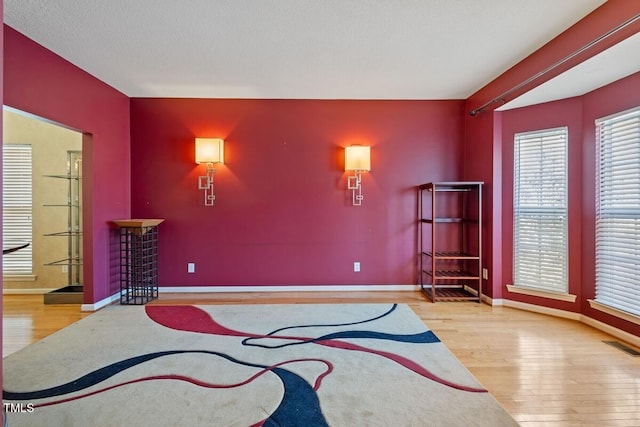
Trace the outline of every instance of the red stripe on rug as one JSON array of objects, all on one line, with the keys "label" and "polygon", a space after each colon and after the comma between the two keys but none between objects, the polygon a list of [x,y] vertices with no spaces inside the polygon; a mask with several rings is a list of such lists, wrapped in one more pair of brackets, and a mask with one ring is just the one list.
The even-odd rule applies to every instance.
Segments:
[{"label": "red stripe on rug", "polygon": [[145,307],[146,313],[150,319],[159,324],[172,329],[190,332],[194,332],[230,336],[253,337],[262,337],[262,334],[252,334],[231,329],[221,325],[211,318],[207,312],[194,306],[169,306],[151,305]]},{"label": "red stripe on rug", "polygon": [[488,393],[486,389],[466,386],[454,383],[439,377],[417,363],[400,355],[379,350],[364,347],[344,341],[336,340],[315,341],[306,337],[283,336],[259,334],[237,331],[226,327],[216,322],[206,311],[194,306],[151,306],[145,306],[146,314],[155,322],[169,328],[182,331],[241,337],[256,337],[268,339],[286,339],[313,343],[329,347],[347,350],[358,351],[375,354],[393,361],[422,376],[446,386],[463,391],[477,393]]}]

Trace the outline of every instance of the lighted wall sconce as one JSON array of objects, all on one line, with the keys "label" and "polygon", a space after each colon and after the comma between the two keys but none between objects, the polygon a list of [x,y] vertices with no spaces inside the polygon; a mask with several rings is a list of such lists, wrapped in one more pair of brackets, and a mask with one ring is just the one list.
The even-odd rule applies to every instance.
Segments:
[{"label": "lighted wall sconce", "polygon": [[204,190],[204,206],[213,206],[215,201],[214,186],[215,163],[224,163],[224,140],[219,138],[195,138],[195,161],[197,164],[206,163],[206,176],[198,176],[198,189]]},{"label": "lighted wall sconce", "polygon": [[353,145],[345,148],[345,171],[354,171],[354,176],[349,176],[347,182],[349,190],[352,190],[352,202],[353,206],[361,206],[364,197],[362,194],[362,173],[371,170],[370,153],[370,146]]}]

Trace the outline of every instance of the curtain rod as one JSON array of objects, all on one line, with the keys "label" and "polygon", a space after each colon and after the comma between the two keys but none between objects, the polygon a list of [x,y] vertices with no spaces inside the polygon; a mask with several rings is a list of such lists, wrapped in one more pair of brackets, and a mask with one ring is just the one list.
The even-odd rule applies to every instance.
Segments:
[{"label": "curtain rod", "polygon": [[506,103],[506,97],[511,94],[517,91],[528,84],[570,60],[629,25],[640,19],[640,14],[638,14],[622,23],[569,55],[557,62],[537,73],[488,102],[477,108],[469,112],[470,116],[474,116],[479,112],[484,111],[486,107],[494,103],[499,102]]}]

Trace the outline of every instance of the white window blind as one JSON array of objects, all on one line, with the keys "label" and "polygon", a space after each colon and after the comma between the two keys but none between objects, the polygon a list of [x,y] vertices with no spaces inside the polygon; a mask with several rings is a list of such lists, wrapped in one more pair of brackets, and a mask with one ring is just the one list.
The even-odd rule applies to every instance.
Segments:
[{"label": "white window blind", "polygon": [[596,133],[598,154],[596,209],[596,302],[640,316],[640,108],[618,114],[596,121]]},{"label": "white window blind", "polygon": [[514,243],[513,248],[514,286],[564,293],[568,291],[567,257],[568,203],[567,152],[567,127],[516,134],[514,152]]},{"label": "white window blind", "polygon": [[32,153],[30,145],[10,144],[3,144],[3,249],[14,247],[29,243],[29,247],[7,254],[3,256],[3,275],[9,275],[32,274]]}]

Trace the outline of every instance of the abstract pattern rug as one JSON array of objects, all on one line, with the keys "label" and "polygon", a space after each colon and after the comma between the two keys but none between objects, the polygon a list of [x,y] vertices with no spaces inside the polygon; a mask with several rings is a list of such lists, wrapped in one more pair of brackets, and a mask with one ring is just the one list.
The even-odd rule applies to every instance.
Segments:
[{"label": "abstract pattern rug", "polygon": [[184,305],[110,306],[4,359],[3,364],[3,397],[10,426],[445,426],[514,426],[518,425],[426,326],[408,306],[388,304],[298,304],[294,305]]}]

